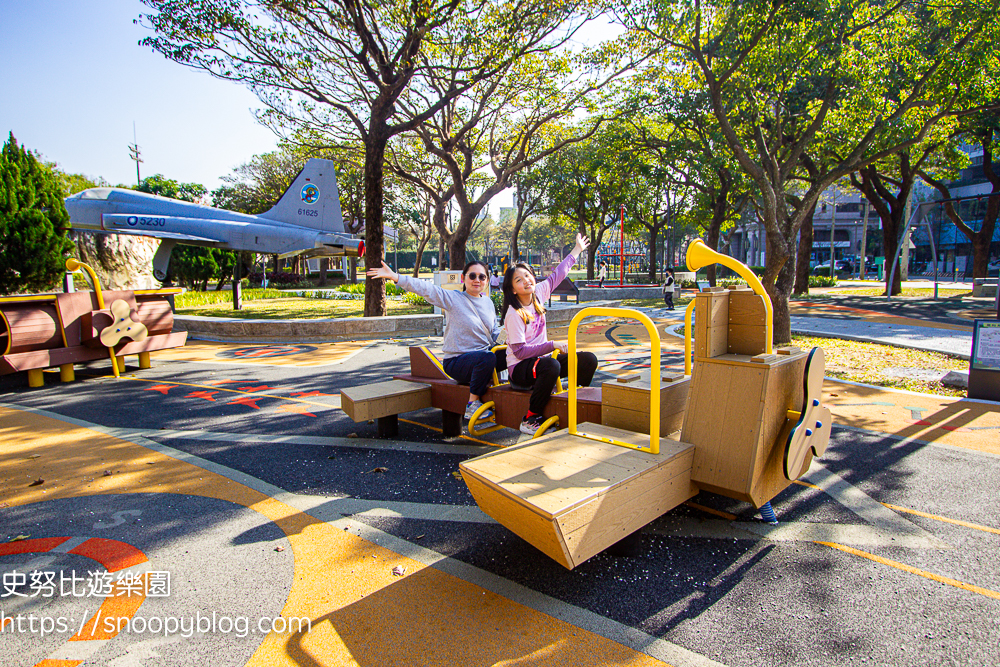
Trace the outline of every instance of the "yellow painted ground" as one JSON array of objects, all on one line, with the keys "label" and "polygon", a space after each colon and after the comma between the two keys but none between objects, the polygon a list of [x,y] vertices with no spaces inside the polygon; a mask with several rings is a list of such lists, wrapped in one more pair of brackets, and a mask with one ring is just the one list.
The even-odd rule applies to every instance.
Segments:
[{"label": "yellow painted ground", "polygon": [[[664,665],[660,661],[536,611],[383,548],[317,520],[289,506],[231,480],[129,442],[30,413],[0,408],[0,506],[18,506],[57,498],[124,493],[176,493],[215,498],[241,504],[272,520],[289,537],[295,560],[294,582],[282,613],[286,616],[307,616],[312,619],[312,631],[300,635],[267,635],[248,664],[272,667],[278,665],[500,664],[507,665]],[[404,568],[402,577],[391,573],[396,566]],[[28,486],[39,478],[43,484]]]},{"label": "yellow painted ground", "polygon": [[908,437],[986,452],[1000,454],[1000,404],[894,391],[875,387],[857,386],[827,379],[824,384],[823,403],[832,410],[835,425],[846,425],[903,437]]},{"label": "yellow painted ground", "polygon": [[308,343],[302,344],[317,349],[283,356],[254,356],[251,351],[245,356],[239,357],[231,355],[233,351],[257,348],[266,351],[267,348],[293,348],[296,344],[277,344],[273,345],[224,343],[201,341],[188,341],[183,348],[164,350],[151,353],[152,359],[164,361],[187,361],[303,367],[314,367],[342,363],[373,343],[369,341],[348,341],[333,343]]}]

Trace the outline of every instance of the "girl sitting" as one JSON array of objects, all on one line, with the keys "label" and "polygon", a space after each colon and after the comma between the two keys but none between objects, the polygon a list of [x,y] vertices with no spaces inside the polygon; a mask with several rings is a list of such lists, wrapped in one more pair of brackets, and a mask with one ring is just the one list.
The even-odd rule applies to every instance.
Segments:
[{"label": "girl sitting", "polygon": [[[542,302],[548,298],[553,290],[566,276],[579,255],[590,246],[590,240],[578,233],[575,247],[547,279],[538,284],[530,267],[522,262],[506,270],[503,283],[503,305],[501,309],[507,334],[507,364],[510,381],[514,385],[532,387],[529,409],[520,426],[521,433],[534,435],[544,420],[542,414],[559,377],[568,377],[568,342],[552,342],[547,339],[545,312]],[[578,380],[582,386],[589,386],[597,369],[597,358],[592,352],[577,352]],[[547,355],[556,349],[561,352],[556,360]]]}]

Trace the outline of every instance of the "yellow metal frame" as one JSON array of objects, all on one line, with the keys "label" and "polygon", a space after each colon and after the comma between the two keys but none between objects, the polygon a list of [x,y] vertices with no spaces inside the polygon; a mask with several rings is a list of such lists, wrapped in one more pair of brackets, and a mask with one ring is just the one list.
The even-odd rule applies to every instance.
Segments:
[{"label": "yellow metal frame", "polygon": [[532,435],[531,440],[536,439],[542,437],[549,428],[558,423],[559,419],[558,416],[552,416],[544,421],[540,426],[536,432]]},{"label": "yellow metal frame", "polygon": [[432,362],[447,378],[452,379],[450,375],[446,372],[441,361],[425,346],[419,346],[419,349],[423,350],[427,355]]},{"label": "yellow metal frame", "polygon": [[[71,258],[66,261],[66,269],[70,272],[75,272],[83,268],[90,277],[96,295],[100,311],[105,309],[105,305],[101,285],[93,269],[87,265],[75,259]],[[113,372],[116,379],[120,377],[118,361],[113,347],[108,347]],[[124,362],[121,369],[124,370]]]},{"label": "yellow metal frame", "polygon": [[[746,265],[733,258],[712,250],[699,238],[689,244],[685,260],[689,270],[696,271],[711,263],[721,264],[737,272],[757,294],[763,296],[765,304],[766,316],[766,353],[771,354],[773,350],[773,305],[770,298],[759,279]],[[685,313],[685,343],[686,355],[685,364],[686,374],[690,374],[690,310],[695,302],[693,300]],[[704,263],[698,262],[700,258]],[[709,259],[714,261],[704,261]]]},{"label": "yellow metal frame", "polygon": [[500,429],[505,428],[504,426],[495,424],[495,419],[486,420],[482,423],[491,423],[495,425],[480,430],[476,429],[477,423],[483,413],[488,409],[495,407],[494,401],[488,401],[475,411],[469,421],[468,426],[469,433],[475,436],[480,436],[488,434]]},{"label": "yellow metal frame", "polygon": [[[593,440],[604,442],[653,454],[659,454],[660,424],[660,401],[661,341],[657,328],[648,316],[634,309],[628,309],[601,307],[587,307],[577,313],[570,322],[568,343],[569,353],[569,392],[568,401],[569,433]],[[643,324],[650,336],[651,348],[650,432],[650,448],[638,447],[633,444],[579,431],[577,427],[577,365],[576,344],[577,328],[584,318],[597,315],[620,317],[626,317],[637,320]]]},{"label": "yellow metal frame", "polygon": [[685,309],[684,321],[685,327],[685,338],[684,336],[685,348],[684,358],[685,366],[685,375],[690,376],[692,372],[691,351],[691,328],[692,314],[695,307],[696,301],[692,300]]},{"label": "yellow metal frame", "polygon": [[[498,374],[494,367],[493,376],[493,386],[500,386],[511,383],[509,381],[504,383],[500,382]],[[562,379],[561,377],[557,377],[557,383],[558,391],[554,392],[554,394],[564,393],[567,390],[563,388]],[[502,345],[497,345],[491,348],[491,353],[508,348],[506,344],[500,344]],[[558,348],[549,355],[553,358],[557,358],[559,353]]]}]

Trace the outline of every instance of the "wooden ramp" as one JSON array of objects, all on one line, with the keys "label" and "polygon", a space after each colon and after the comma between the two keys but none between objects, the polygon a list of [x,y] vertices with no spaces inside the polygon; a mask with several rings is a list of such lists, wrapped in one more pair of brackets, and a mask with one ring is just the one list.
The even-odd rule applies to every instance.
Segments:
[{"label": "wooden ramp", "polygon": [[[660,454],[654,455],[569,434],[562,430],[534,441],[490,453],[460,464],[460,470],[478,505],[484,512],[568,569],[573,568],[634,532],[698,493],[690,480],[694,449],[688,444],[666,439],[660,439]],[[591,423],[579,424],[579,431],[649,447],[649,436]]]}]

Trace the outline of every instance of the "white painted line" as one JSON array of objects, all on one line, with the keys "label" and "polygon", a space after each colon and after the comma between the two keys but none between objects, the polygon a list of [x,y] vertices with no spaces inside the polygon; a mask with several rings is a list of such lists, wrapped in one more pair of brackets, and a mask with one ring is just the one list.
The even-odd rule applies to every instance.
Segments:
[{"label": "white painted line", "polygon": [[814,460],[803,480],[816,485],[843,506],[880,531],[888,535],[899,535],[927,539],[935,548],[947,549],[951,546],[932,535],[915,524],[903,518],[823,466]]},{"label": "white painted line", "polygon": [[61,544],[49,550],[49,553],[67,553],[81,545],[91,538],[90,536],[81,536],[79,537],[72,537]]},{"label": "white painted line", "polygon": [[440,454],[457,454],[469,456],[477,456],[496,448],[488,446],[455,445],[372,439],[316,436],[249,434],[217,432],[201,430],[161,430],[151,431],[147,429],[110,428],[91,425],[87,427],[124,439],[139,437],[162,439],[198,440],[209,442],[232,442],[324,446],[406,452],[422,452]]}]

